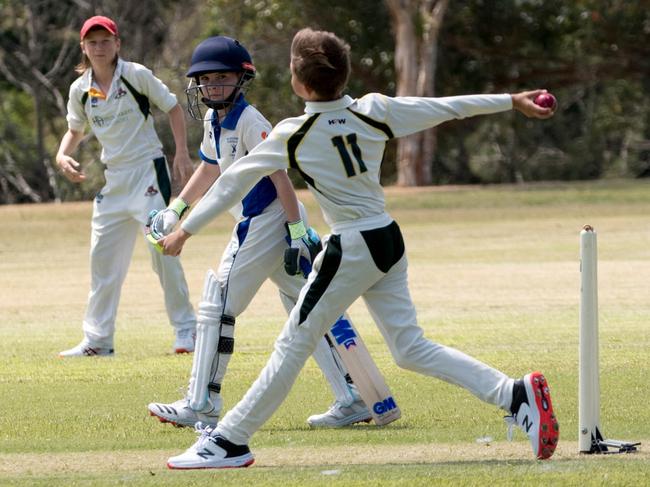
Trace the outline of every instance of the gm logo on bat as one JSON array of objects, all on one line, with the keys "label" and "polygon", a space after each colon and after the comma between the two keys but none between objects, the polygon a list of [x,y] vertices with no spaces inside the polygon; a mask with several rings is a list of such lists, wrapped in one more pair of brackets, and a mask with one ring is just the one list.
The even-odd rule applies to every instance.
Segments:
[{"label": "gm logo on bat", "polygon": [[349,321],[342,317],[334,324],[335,325],[331,328],[331,332],[335,339],[338,345],[345,345],[346,350],[353,346],[357,347],[356,346],[356,340],[357,336]]},{"label": "gm logo on bat", "polygon": [[373,406],[374,413],[380,415],[397,408],[397,406],[392,396],[389,397],[381,401],[376,402]]}]

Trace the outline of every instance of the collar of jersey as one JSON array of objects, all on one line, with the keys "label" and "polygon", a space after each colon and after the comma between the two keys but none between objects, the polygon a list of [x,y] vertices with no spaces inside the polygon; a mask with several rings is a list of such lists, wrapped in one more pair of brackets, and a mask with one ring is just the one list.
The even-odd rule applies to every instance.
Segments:
[{"label": "collar of jersey", "polygon": [[[92,86],[92,68],[86,70],[82,76],[84,81],[83,80],[82,91],[88,92]],[[119,56],[111,85],[111,90],[115,84],[113,82],[121,76],[123,70],[124,62]],[[108,96],[107,92],[105,95]]]},{"label": "collar of jersey", "polygon": [[344,95],[343,97],[336,100],[330,101],[321,102],[313,101],[305,101],[305,113],[310,114],[334,111],[344,109],[353,104],[354,100],[348,95]]},{"label": "collar of jersey", "polygon": [[245,108],[249,105],[248,104],[243,95],[240,95],[230,111],[228,113],[221,124],[221,128],[222,127],[228,130],[234,130],[236,127],[240,117]]}]

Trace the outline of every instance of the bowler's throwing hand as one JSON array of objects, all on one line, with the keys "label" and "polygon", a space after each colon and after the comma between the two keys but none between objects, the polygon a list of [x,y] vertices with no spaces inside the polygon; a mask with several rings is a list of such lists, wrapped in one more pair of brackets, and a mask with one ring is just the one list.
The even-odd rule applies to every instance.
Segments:
[{"label": "bowler's throwing hand", "polygon": [[512,94],[511,95],[513,104],[513,108],[519,111],[528,117],[532,118],[547,119],[554,115],[557,105],[550,107],[543,107],[535,103],[535,99],[542,94],[547,93],[547,90],[541,89],[528,91]]}]

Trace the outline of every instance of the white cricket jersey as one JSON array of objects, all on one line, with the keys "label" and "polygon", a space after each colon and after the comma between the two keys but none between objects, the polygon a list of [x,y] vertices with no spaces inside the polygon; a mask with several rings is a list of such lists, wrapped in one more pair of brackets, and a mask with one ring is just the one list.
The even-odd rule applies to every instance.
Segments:
[{"label": "white cricket jersey", "polygon": [[[155,131],[153,118],[151,114],[145,117],[133,95],[122,81],[121,76],[139,93],[147,97],[150,103],[166,113],[177,104],[177,100],[164,83],[154,76],[149,69],[139,64],[118,59],[109,93],[103,98],[98,86],[93,80],[91,68],[72,83],[69,92],[67,121],[70,129],[83,132],[87,123],[102,146],[101,161],[109,167],[113,167],[162,156],[162,145]],[[88,93],[87,99],[82,106],[83,93]]]},{"label": "white cricket jersey", "polygon": [[391,138],[404,136],[432,127],[449,120],[510,110],[512,106],[511,95],[475,95],[435,98],[411,97],[391,97],[374,93],[355,100],[348,96],[330,102],[306,102],[305,115],[284,120],[273,129],[267,139],[254,148],[250,154],[240,159],[223,173],[181,226],[192,235],[239,199],[263,176],[287,167],[295,167],[305,180],[322,210],[325,220],[333,230],[346,225],[366,225],[370,228],[386,222],[384,193],[380,183],[380,168],[386,143]]},{"label": "white cricket jersey", "polygon": [[[223,120],[219,121],[215,112],[211,109],[206,112],[206,119],[204,123],[204,135],[199,152],[199,157],[208,164],[218,164],[222,173],[230,167],[235,161],[249,153],[256,146],[267,137],[271,130],[272,126],[256,108],[248,104],[241,95]],[[276,199],[277,193],[274,185],[268,177],[263,177],[242,200],[230,209],[231,214],[238,220],[244,217],[259,215],[266,207]]]}]

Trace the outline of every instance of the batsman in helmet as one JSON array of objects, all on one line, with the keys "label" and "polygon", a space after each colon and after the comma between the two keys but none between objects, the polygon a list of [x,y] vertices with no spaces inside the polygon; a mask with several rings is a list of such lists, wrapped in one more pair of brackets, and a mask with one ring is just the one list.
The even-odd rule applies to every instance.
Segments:
[{"label": "batsman in helmet", "polygon": [[[285,170],[279,170],[260,180],[241,201],[229,210],[236,221],[230,241],[222,255],[217,271],[208,270],[202,297],[198,307],[197,341],[187,395],[171,404],[151,403],[148,407],[151,415],[178,426],[194,426],[198,421],[213,426],[218,422],[222,407],[222,387],[227,368],[235,347],[236,318],[243,312],[266,279],[270,279],[278,288],[281,300],[287,312],[294,307],[312,261],[320,249],[319,236],[309,227],[304,207],[298,200]],[[264,140],[271,129],[271,125],[258,110],[246,101],[245,94],[257,74],[249,53],[239,41],[224,36],[206,38],[195,48],[187,75],[191,79],[186,90],[190,116],[204,123],[204,134],[199,153],[202,162],[180,194],[165,210],[151,215],[149,240],[159,248],[193,202],[210,197],[213,186],[220,174]],[[313,426],[339,427],[370,419],[371,415],[336,351],[323,336],[313,355],[329,383],[336,398],[332,407],[326,413],[309,417],[307,422]]]}]

